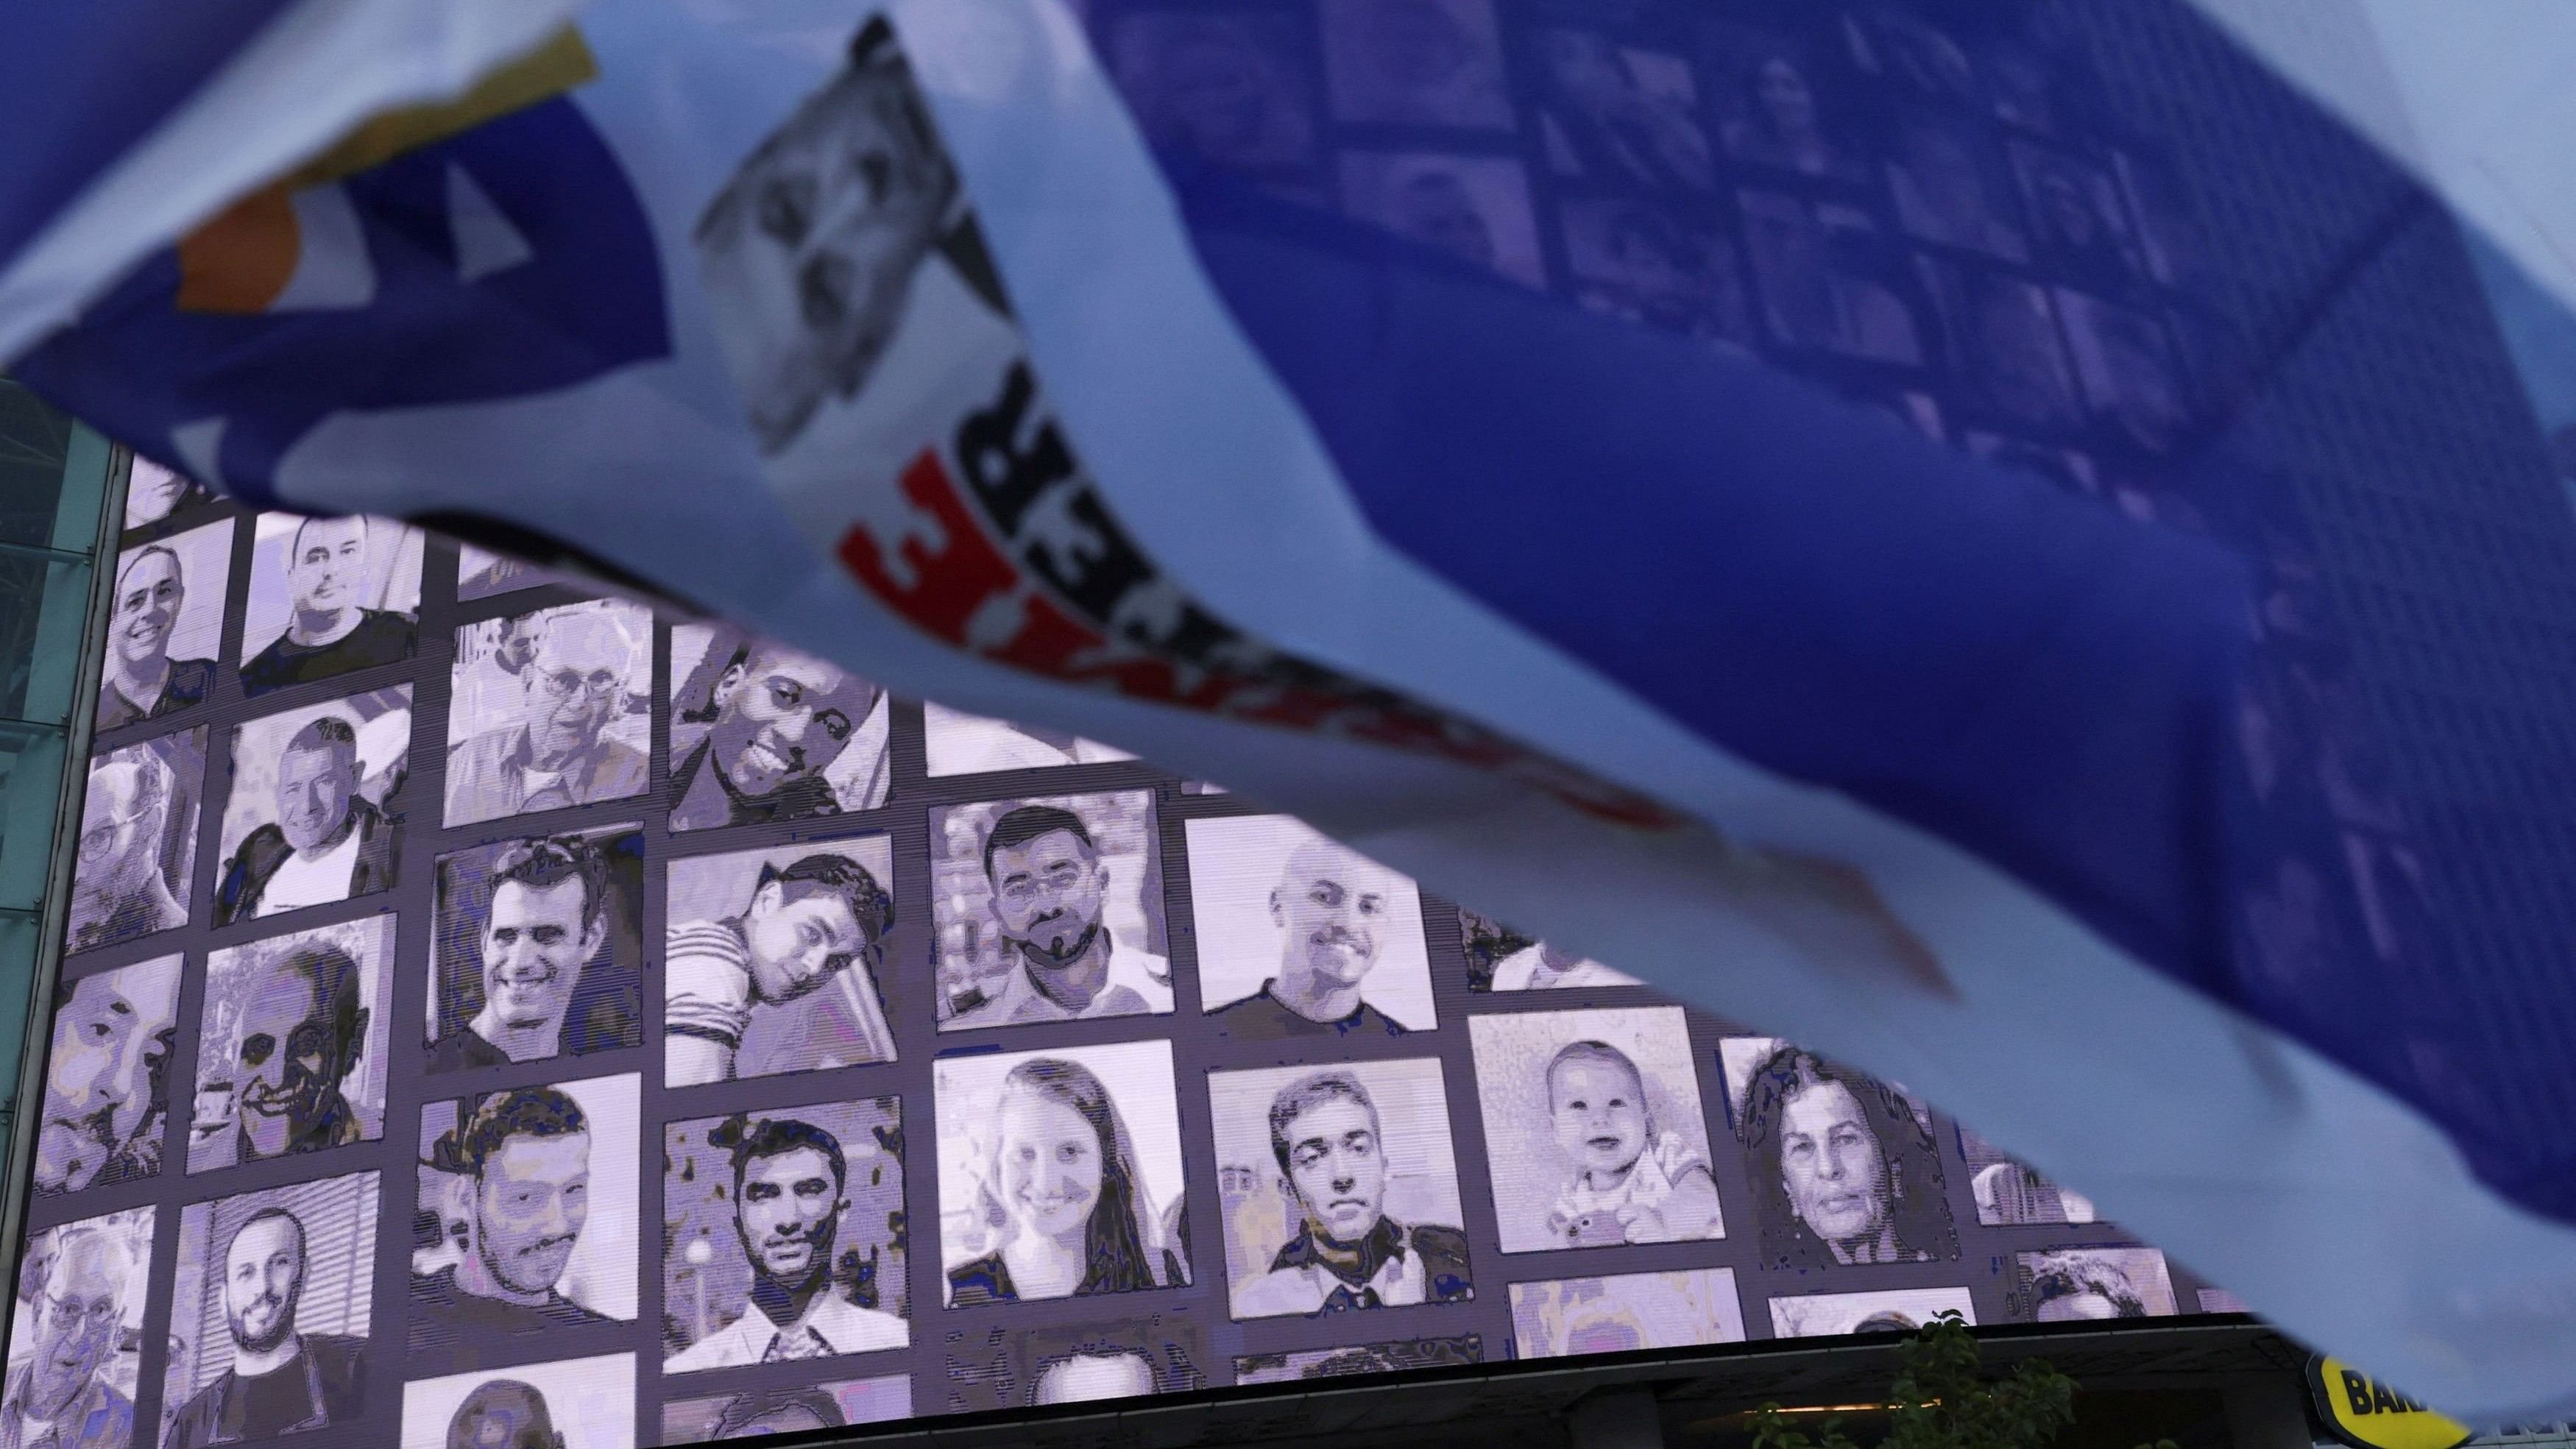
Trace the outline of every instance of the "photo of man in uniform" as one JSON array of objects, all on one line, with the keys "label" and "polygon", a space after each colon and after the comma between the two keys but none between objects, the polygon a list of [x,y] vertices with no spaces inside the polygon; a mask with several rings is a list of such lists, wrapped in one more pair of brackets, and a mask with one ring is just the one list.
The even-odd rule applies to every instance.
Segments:
[{"label": "photo of man in uniform", "polygon": [[188,596],[180,556],[172,547],[156,543],[131,551],[120,563],[108,629],[108,650],[102,676],[96,728],[103,731],[166,715],[204,701],[213,685],[216,663],[210,658],[172,659],[169,650]]},{"label": "photo of man in uniform", "polygon": [[431,1045],[431,1070],[453,1070],[551,1058],[563,1050],[563,1027],[585,967],[606,938],[609,900],[609,866],[594,843],[577,835],[516,841],[501,852],[492,866],[490,907],[478,936],[483,1006],[465,1023]]},{"label": "photo of man in uniform", "polygon": [[222,1087],[204,1074],[230,1069],[230,1162],[194,1159],[192,1168],[252,1162],[360,1142],[367,1134],[366,1125],[343,1091],[362,1056],[371,1014],[364,1000],[360,966],[346,951],[325,941],[312,941],[285,952],[254,959],[247,969],[253,973],[240,992],[241,1012],[235,1025],[236,1057],[228,1063],[215,1054],[221,1045],[209,1040],[206,1060],[200,1064],[200,1093]]},{"label": "photo of man in uniform", "polygon": [[54,988],[50,1051],[33,1172],[38,1195],[61,1194],[148,1177],[160,1170],[162,1132],[168,1116],[167,1072],[174,1045],[181,959],[175,956],[75,980],[59,980]]},{"label": "photo of man in uniform", "polygon": [[1268,1272],[1234,1289],[1233,1316],[1241,1318],[1467,1300],[1473,1296],[1464,1234],[1457,1227],[1401,1224],[1383,1211],[1388,1174],[1378,1108],[1364,1084],[1351,1072],[1327,1069],[1293,1080],[1274,1096],[1268,1112],[1270,1145],[1300,1217],[1294,1236],[1275,1253]]},{"label": "photo of man in uniform", "polygon": [[67,929],[68,950],[75,952],[131,940],[185,924],[187,910],[172,890],[164,868],[163,854],[176,782],[169,764],[151,748],[139,746],[114,752],[94,762],[88,775]]},{"label": "photo of man in uniform", "polygon": [[737,916],[675,923],[668,928],[665,953],[666,1084],[681,1087],[731,1079],[745,1032],[757,1017],[794,1006],[857,966],[863,1042],[856,1043],[867,1060],[891,1060],[895,1048],[876,995],[875,978],[882,963],[881,943],[894,918],[892,898],[865,867],[846,856],[825,852],[802,857],[783,867],[762,864],[749,900]]},{"label": "photo of man in uniform", "polygon": [[274,915],[306,906],[336,902],[387,888],[395,875],[398,831],[384,813],[361,793],[357,732],[351,722],[336,715],[324,715],[305,724],[289,738],[277,762],[274,787],[275,820],[251,830],[224,866],[215,903],[215,925]]},{"label": "photo of man in uniform", "polygon": [[369,566],[369,522],[362,517],[304,519],[295,529],[287,556],[286,579],[292,606],[285,630],[242,664],[240,674],[245,695],[256,696],[282,687],[409,658],[416,644],[416,622],[405,613],[365,608],[361,601]]},{"label": "photo of man in uniform", "polygon": [[910,1341],[908,1323],[896,1315],[861,1307],[844,1296],[833,1281],[833,1252],[848,1204],[848,1164],[840,1142],[821,1128],[791,1118],[770,1118],[747,1123],[730,1153],[735,1233],[752,1271],[749,1300],[738,1318],[666,1360],[665,1373],[865,1352],[904,1346]]},{"label": "photo of man in uniform", "polygon": [[[531,655],[508,671],[516,696],[500,685],[480,701],[483,710],[499,713],[499,721],[450,748],[446,776],[445,822],[451,826],[638,795],[648,786],[644,753],[602,733],[620,714],[641,645],[621,615],[592,608],[541,613]],[[507,669],[508,654],[493,662]]]},{"label": "photo of man in uniform", "polygon": [[271,1206],[254,1213],[232,1235],[223,1256],[222,1299],[233,1348],[232,1365],[184,1405],[168,1433],[167,1449],[192,1449],[319,1429],[355,1420],[363,1405],[366,1342],[358,1337],[298,1333],[296,1314],[308,1276],[307,1239],[304,1224],[288,1209]]},{"label": "photo of man in uniform", "polygon": [[1111,875],[1087,825],[1071,811],[1047,805],[1023,805],[1000,815],[986,835],[980,855],[990,887],[994,927],[1014,963],[1000,988],[979,1004],[942,1023],[943,1030],[1170,1012],[1173,1007],[1170,961],[1116,938],[1102,920]]},{"label": "photo of man in uniform", "polygon": [[10,1368],[0,1389],[0,1445],[6,1449],[130,1449],[135,1412],[129,1398],[110,1383],[105,1371],[119,1335],[133,1265],[124,1246],[110,1233],[76,1226],[56,1232],[55,1250],[38,1277],[28,1315],[33,1326],[26,1356]]},{"label": "photo of man in uniform", "polygon": [[[704,706],[675,712],[669,829],[681,831],[835,814],[843,807],[827,774],[877,707],[882,691],[872,682],[827,661],[766,641],[745,641],[713,680]],[[694,744],[682,744],[683,725],[704,727]]]},{"label": "photo of man in uniform", "polygon": [[476,1107],[462,1128],[440,1146],[467,1199],[467,1240],[461,1262],[410,1279],[410,1347],[415,1354],[440,1345],[474,1345],[494,1335],[514,1335],[618,1321],[576,1302],[558,1290],[590,1212],[591,1131],[582,1109],[569,1095],[550,1087],[531,1087],[493,1094]]},{"label": "photo of man in uniform", "polygon": [[1256,993],[1218,1008],[1212,1013],[1234,1035],[1261,1038],[1333,1035],[1400,1035],[1407,1029],[1366,1000],[1363,991],[1381,952],[1391,901],[1397,891],[1408,887],[1401,876],[1320,835],[1296,846],[1287,856],[1280,881],[1269,894],[1269,913],[1281,933],[1279,968]]}]

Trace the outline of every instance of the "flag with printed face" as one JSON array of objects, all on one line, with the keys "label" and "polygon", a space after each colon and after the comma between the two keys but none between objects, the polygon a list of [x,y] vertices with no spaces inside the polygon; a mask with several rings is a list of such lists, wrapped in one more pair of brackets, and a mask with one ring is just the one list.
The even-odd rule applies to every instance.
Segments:
[{"label": "flag with printed face", "polygon": [[165,35],[128,5],[0,26],[67,64],[1,111],[0,345],[19,376],[148,458],[267,506],[394,515],[579,562],[840,659],[903,692],[1108,742],[1248,794],[1587,959],[1841,1057],[1942,1105],[2275,1319],[2458,1413],[2530,1418],[2576,1409],[2576,987],[2576,777],[2568,773],[2576,529],[2481,304],[2460,228],[2353,90],[2228,5],[1855,3],[1305,0],[1227,7],[1102,0],[807,0],[743,10],[660,0],[446,7],[234,0]]}]

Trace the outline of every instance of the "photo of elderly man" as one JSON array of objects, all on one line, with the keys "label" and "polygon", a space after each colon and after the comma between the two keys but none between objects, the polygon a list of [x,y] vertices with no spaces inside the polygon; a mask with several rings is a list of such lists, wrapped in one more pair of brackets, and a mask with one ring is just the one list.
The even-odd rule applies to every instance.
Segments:
[{"label": "photo of elderly man", "polygon": [[444,819],[449,827],[639,795],[648,787],[645,704],[650,694],[651,614],[640,605],[609,601],[571,605],[457,629]]},{"label": "photo of elderly man", "polygon": [[130,1394],[117,1383],[131,1384],[137,1352],[128,1346],[128,1312],[140,1318],[157,1209],[141,1208],[53,1228],[30,1237],[21,1274],[19,1329],[26,1342],[12,1345],[12,1361],[0,1386],[0,1445],[12,1449],[130,1449],[135,1411]]},{"label": "photo of elderly man", "polygon": [[415,650],[423,540],[418,530],[364,517],[312,518],[268,512],[257,520],[241,676],[244,694],[255,697],[281,688],[409,658]]}]

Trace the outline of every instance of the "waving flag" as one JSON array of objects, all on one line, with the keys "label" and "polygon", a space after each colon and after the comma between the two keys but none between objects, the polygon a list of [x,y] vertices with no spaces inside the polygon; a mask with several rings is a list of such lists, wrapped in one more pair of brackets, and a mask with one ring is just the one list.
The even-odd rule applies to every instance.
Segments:
[{"label": "waving flag", "polygon": [[[2424,326],[2482,327],[2451,225],[2413,182],[2178,5],[1784,8],[1635,0],[1594,24],[1507,4],[1308,0],[1257,11],[1056,0],[799,0],[747,10],[630,0],[586,13],[575,36],[459,20],[451,60],[510,61],[463,100],[349,134],[369,114],[488,68],[407,67],[256,108],[215,183],[130,201],[127,178],[217,146],[225,86],[337,43],[293,6],[208,22],[158,115],[62,102],[66,140],[10,129],[63,183],[0,193],[0,332],[25,378],[144,453],[261,503],[420,517],[543,539],[943,702],[1106,739],[1248,793],[1620,970],[1853,1060],[1945,1104],[2276,1318],[2454,1412],[2535,1419],[2576,1407],[2576,1074],[2564,885],[2524,883],[2576,829],[2563,751],[2499,742],[2531,771],[2524,799],[2492,802],[2436,776],[2449,715],[2387,663],[2447,648],[2530,665],[2515,726],[2563,741],[2576,535],[2526,418],[2365,410],[2357,368],[2437,382]],[[103,97],[120,12],[62,25]],[[2522,571],[2483,579],[2458,541],[2510,536]],[[2438,605],[2376,607],[2390,581],[2348,561],[2441,584]],[[58,236],[114,240],[70,269]]]}]

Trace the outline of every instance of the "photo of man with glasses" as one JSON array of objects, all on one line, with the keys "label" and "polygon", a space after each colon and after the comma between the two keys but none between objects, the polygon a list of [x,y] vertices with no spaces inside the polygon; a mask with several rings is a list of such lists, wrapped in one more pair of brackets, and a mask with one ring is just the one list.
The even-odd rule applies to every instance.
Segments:
[{"label": "photo of man with glasses", "polygon": [[67,947],[73,952],[130,941],[185,924],[197,820],[195,771],[203,759],[203,730],[151,741],[95,757],[89,770],[67,926]]},{"label": "photo of man with glasses", "polygon": [[[450,826],[635,796],[645,791],[649,775],[644,750],[607,732],[650,690],[650,613],[620,601],[570,605],[515,618],[465,626],[457,631],[455,717],[446,773],[445,823]],[[470,692],[466,684],[482,666],[479,654],[528,644],[534,647],[514,668],[497,671],[508,683]]]},{"label": "photo of man with glasses", "polygon": [[142,1298],[144,1259],[148,1256],[153,1210],[145,1209],[60,1227],[30,1240],[25,1278],[34,1295],[27,1316],[29,1351],[10,1366],[0,1390],[0,1445],[10,1449],[129,1449],[135,1413],[130,1398],[111,1383],[109,1366],[118,1349],[125,1306]]}]

